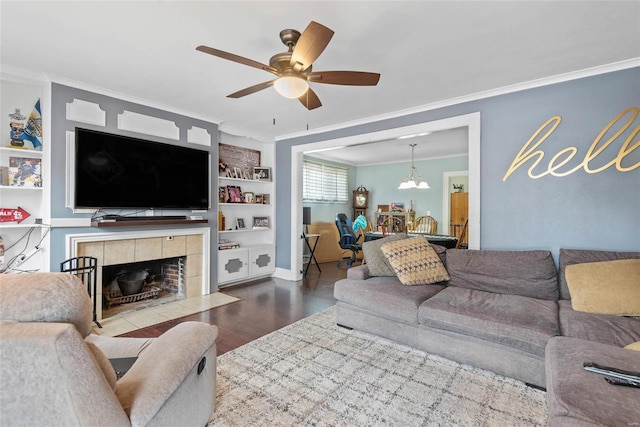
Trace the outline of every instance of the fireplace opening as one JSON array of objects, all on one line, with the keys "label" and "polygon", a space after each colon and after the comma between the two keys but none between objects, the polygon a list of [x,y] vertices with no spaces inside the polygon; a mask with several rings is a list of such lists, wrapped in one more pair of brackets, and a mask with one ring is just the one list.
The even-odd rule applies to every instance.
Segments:
[{"label": "fireplace opening", "polygon": [[102,267],[102,289],[103,293],[102,314],[103,319],[125,311],[137,310],[185,298],[186,257],[175,257],[163,259],[105,266]]}]

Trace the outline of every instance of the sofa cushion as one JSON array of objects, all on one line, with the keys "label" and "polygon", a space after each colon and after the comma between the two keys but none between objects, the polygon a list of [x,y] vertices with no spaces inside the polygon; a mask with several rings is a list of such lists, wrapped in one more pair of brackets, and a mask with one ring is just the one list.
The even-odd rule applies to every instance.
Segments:
[{"label": "sofa cushion", "polygon": [[534,250],[528,251],[504,251],[448,249],[447,254],[447,268],[451,279],[449,284],[458,287],[505,294],[517,295],[548,300],[558,300],[557,278],[555,264],[549,251]]},{"label": "sofa cushion", "polygon": [[403,233],[397,233],[383,238],[364,242],[362,245],[362,249],[366,262],[369,267],[369,272],[370,276],[395,276],[393,269],[387,258],[383,253],[381,249],[381,246],[389,242],[407,239],[407,235]]},{"label": "sofa cushion", "polygon": [[531,353],[543,356],[546,343],[549,338],[559,333],[557,313],[557,302],[514,295],[508,295],[450,286],[420,305],[418,316],[419,323],[429,327],[455,332],[509,346]]},{"label": "sofa cushion", "polygon": [[572,309],[571,300],[559,300],[559,321],[561,334],[565,336],[583,339],[613,345],[619,347],[623,347],[635,341],[640,341],[640,319],[635,318],[596,314],[579,312]]},{"label": "sofa cushion", "polygon": [[547,399],[550,418],[548,423],[553,426],[580,425],[627,426],[636,424],[640,419],[639,390],[629,387],[609,385],[605,380],[604,376],[584,370],[583,362],[592,362],[602,365],[636,372],[640,371],[640,357],[636,353],[612,346],[578,339],[562,337],[554,337],[548,342],[545,362],[546,370]]},{"label": "sofa cushion", "polygon": [[401,283],[405,285],[426,285],[445,281],[449,280],[449,276],[440,258],[425,237],[420,236],[403,240],[387,243],[381,246],[381,250],[388,259],[393,269]]},{"label": "sofa cushion", "polygon": [[640,259],[640,252],[627,252],[605,251],[590,250],[570,249],[563,249],[561,248],[559,252],[559,261],[558,272],[560,295],[560,299],[570,299],[570,293],[566,281],[565,270],[568,265],[593,262],[618,260],[625,259]]},{"label": "sofa cushion", "polygon": [[443,285],[409,286],[403,286],[397,277],[372,277],[367,280],[362,281],[343,279],[336,282],[334,288],[334,296],[338,300],[375,313],[383,317],[417,325],[417,312],[421,303],[444,289]]},{"label": "sofa cushion", "polygon": [[591,313],[606,314],[625,316],[640,316],[640,260],[631,259],[623,260],[576,264],[567,266],[565,272],[567,284],[570,291],[573,310]]}]

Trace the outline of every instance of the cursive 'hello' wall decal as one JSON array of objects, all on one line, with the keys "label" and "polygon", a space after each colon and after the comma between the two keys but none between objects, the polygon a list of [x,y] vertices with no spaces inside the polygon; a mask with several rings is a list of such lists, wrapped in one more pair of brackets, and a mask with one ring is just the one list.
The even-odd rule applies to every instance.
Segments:
[{"label": "cursive 'hello' wall decal", "polygon": [[[622,144],[616,157],[600,167],[592,168],[589,163],[595,159],[624,132],[632,126],[640,111],[639,107],[629,107],[621,112],[605,126],[595,139],[585,154],[582,162],[569,169],[560,170],[575,157],[578,152],[578,148],[573,146],[561,150],[550,159],[546,169],[537,173],[533,170],[544,160],[545,152],[541,149],[537,149],[556,129],[562,120],[560,116],[554,116],[541,125],[519,151],[503,178],[504,183],[518,168],[533,159],[532,163],[528,170],[528,176],[533,179],[537,179],[547,175],[559,177],[567,176],[583,168],[585,172],[592,174],[598,173],[614,165],[619,172],[630,172],[640,167],[640,162],[626,165],[622,163],[624,158],[640,146],[640,140],[632,141],[640,132],[640,125],[636,126]],[[605,141],[605,136],[619,121],[622,126]],[[626,122],[622,123],[626,116]]]}]

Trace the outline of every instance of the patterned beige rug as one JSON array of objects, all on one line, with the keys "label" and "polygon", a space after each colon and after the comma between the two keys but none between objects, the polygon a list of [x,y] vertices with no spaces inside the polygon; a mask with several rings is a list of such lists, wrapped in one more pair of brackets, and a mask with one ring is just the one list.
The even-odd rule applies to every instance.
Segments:
[{"label": "patterned beige rug", "polygon": [[545,426],[547,421],[546,396],[544,392],[528,387],[523,383],[484,370],[461,364],[364,333],[336,327],[334,309],[330,308],[218,357],[217,395],[215,412],[210,424],[214,426],[382,426]]}]

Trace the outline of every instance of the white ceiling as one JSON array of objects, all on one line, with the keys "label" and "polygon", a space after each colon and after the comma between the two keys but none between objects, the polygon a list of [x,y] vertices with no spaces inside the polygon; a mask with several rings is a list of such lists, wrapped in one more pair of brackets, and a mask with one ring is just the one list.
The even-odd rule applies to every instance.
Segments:
[{"label": "white ceiling", "polygon": [[[1,26],[1,63],[4,71],[27,70],[47,75],[58,81],[127,96],[160,107],[221,123],[222,129],[241,129],[252,135],[278,138],[362,120],[507,86],[640,57],[640,1],[338,1],[222,1],[0,1]],[[277,35],[284,28],[303,30],[312,19],[336,31],[329,45],[314,64],[314,70],[349,70],[379,72],[382,78],[376,87],[357,87],[311,84],[324,106],[309,112],[296,100],[283,99],[270,88],[239,99],[225,98],[234,91],[272,79],[269,73],[198,52],[194,47],[203,44],[266,63],[273,54],[287,50]],[[406,160],[410,153],[407,142],[407,150],[393,150]]]}]

